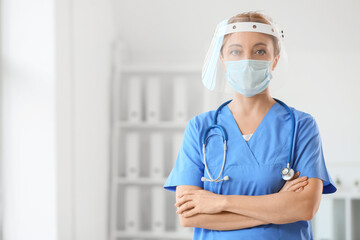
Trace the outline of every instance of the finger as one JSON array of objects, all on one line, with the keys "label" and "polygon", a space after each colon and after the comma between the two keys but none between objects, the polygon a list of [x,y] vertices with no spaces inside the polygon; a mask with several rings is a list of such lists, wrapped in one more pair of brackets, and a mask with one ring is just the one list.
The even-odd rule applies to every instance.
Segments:
[{"label": "finger", "polygon": [[303,189],[303,187],[301,187],[296,190],[294,191],[297,192],[301,192]]},{"label": "finger", "polygon": [[186,195],[179,199],[177,199],[175,206],[178,207],[179,207],[186,202],[192,200],[191,196]]},{"label": "finger", "polygon": [[187,211],[182,214],[183,217],[190,217],[195,215],[198,214],[197,209],[195,208],[192,209]]},{"label": "finger", "polygon": [[188,201],[190,202],[187,202],[180,206],[176,212],[178,214],[182,214],[183,212],[192,208],[196,206],[195,205],[193,201]]},{"label": "finger", "polygon": [[182,214],[183,212],[192,208],[195,207],[195,203],[193,201],[189,201],[183,204],[179,207],[178,208],[176,212],[178,214]]},{"label": "finger", "polygon": [[187,202],[193,200],[191,199],[182,199],[182,200],[176,203],[175,206],[176,207],[180,207]]},{"label": "finger", "polygon": [[301,176],[303,177],[299,177],[295,179],[289,180],[290,184],[294,184],[298,182],[300,182],[308,179],[307,178],[306,176]]},{"label": "finger", "polygon": [[192,195],[196,193],[193,191],[184,191],[186,192],[182,192],[179,196],[178,194],[177,198],[180,198],[186,195]]},{"label": "finger", "polygon": [[297,189],[301,187],[305,187],[308,183],[308,181],[302,181],[304,182],[300,182],[291,186],[291,187],[288,189],[292,191]]},{"label": "finger", "polygon": [[309,182],[306,180],[302,181],[300,181],[291,185],[289,188],[290,189],[294,190],[300,187],[304,186]]}]

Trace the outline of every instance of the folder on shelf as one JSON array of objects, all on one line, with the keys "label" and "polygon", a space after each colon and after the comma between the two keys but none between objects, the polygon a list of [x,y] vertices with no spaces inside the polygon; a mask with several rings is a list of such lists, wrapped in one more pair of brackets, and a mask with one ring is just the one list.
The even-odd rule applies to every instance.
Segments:
[{"label": "folder on shelf", "polygon": [[140,151],[139,133],[135,132],[128,132],[126,136],[126,146],[125,150],[126,162],[126,177],[129,178],[138,178],[140,170],[139,169],[139,155]]},{"label": "folder on shelf", "polygon": [[159,77],[154,76],[150,76],[152,77],[147,78],[146,97],[146,120],[152,122],[158,122],[160,119],[160,81]]},{"label": "folder on shelf", "polygon": [[142,98],[141,90],[142,88],[141,84],[141,80],[139,76],[131,76],[128,80],[128,108],[128,117],[129,121],[133,121],[136,122],[141,121],[142,115],[142,110],[141,106]]},{"label": "folder on shelf", "polygon": [[164,145],[163,134],[158,132],[150,133],[150,176],[153,178],[163,178],[164,176]]},{"label": "folder on shelf", "polygon": [[125,212],[125,230],[131,232],[136,232],[140,230],[140,211],[139,213],[140,207],[139,203],[140,197],[140,190],[138,186],[134,186],[130,185],[125,188],[125,208],[124,206]]},{"label": "folder on shelf", "polygon": [[164,232],[165,230],[165,193],[162,187],[163,186],[152,186],[152,199],[151,203],[152,221],[151,227],[152,225],[152,231],[157,232]]},{"label": "folder on shelf", "polygon": [[186,109],[187,105],[186,88],[186,78],[184,77],[178,76],[174,78],[173,85],[173,95],[174,99],[173,112],[173,117],[174,121],[178,121],[181,122],[185,121],[187,117],[187,113]]}]

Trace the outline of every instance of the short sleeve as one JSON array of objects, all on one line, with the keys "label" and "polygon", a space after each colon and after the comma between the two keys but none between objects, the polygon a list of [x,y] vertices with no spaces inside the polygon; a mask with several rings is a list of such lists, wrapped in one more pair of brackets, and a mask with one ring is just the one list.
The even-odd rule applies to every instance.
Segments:
[{"label": "short sleeve", "polygon": [[323,154],[322,143],[320,134],[318,126],[314,118],[309,114],[305,118],[299,121],[297,132],[295,140],[296,141],[294,158],[295,160],[293,169],[294,168],[295,172],[300,171],[300,176],[306,176],[309,178],[318,178],[323,180],[323,194],[335,193],[337,189],[326,167]]},{"label": "short sleeve", "polygon": [[199,133],[193,117],[189,121],[185,129],[183,139],[175,164],[166,181],[163,187],[167,190],[175,192],[178,185],[192,185],[197,186],[203,188],[203,183],[201,180],[202,175],[203,177],[204,165],[201,160],[200,150],[201,152]]}]

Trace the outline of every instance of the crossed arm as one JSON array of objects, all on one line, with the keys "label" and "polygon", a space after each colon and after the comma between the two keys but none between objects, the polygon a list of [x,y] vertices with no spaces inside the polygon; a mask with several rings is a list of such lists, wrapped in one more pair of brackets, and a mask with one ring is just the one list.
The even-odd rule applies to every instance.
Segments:
[{"label": "crossed arm", "polygon": [[311,220],[319,208],[322,191],[322,180],[317,178],[310,178],[306,187],[300,192],[293,192],[287,191],[266,195],[257,196],[235,195],[221,195],[210,192],[198,187],[186,185],[178,186],[176,191],[178,211],[181,223],[185,227],[196,227],[217,230],[231,230],[252,227],[271,223],[278,224],[282,224],[294,222],[302,220]]},{"label": "crossed arm", "polygon": [[209,214],[203,213],[199,214],[189,217],[185,217],[179,216],[182,226],[187,227],[195,227],[216,230],[232,230],[239,229],[248,228],[261,225],[270,224],[264,221],[253,218],[239,214],[228,212],[223,211],[215,214]]}]

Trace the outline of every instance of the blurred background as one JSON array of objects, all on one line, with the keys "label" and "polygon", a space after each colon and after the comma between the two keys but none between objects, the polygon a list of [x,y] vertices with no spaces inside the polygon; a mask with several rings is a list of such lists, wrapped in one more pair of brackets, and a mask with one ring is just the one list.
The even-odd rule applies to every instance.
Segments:
[{"label": "blurred background", "polygon": [[187,121],[195,115],[214,109],[227,98],[206,90],[201,84],[201,68],[216,25],[220,21],[243,11],[264,10],[284,29],[289,71],[285,86],[270,93],[289,105],[314,116],[320,129],[326,165],[338,189],[335,194],[323,195],[320,208],[313,222],[315,239],[360,239],[360,126],[360,83],[358,74],[360,46],[360,22],[358,18],[360,2],[355,0],[333,1],[278,1],[152,0],[0,0],[1,103],[0,114],[0,158],[1,180],[0,197],[0,238],[6,240],[49,240],[192,239],[192,229],[180,226],[175,211],[175,193],[163,190],[163,185],[174,164]]}]

